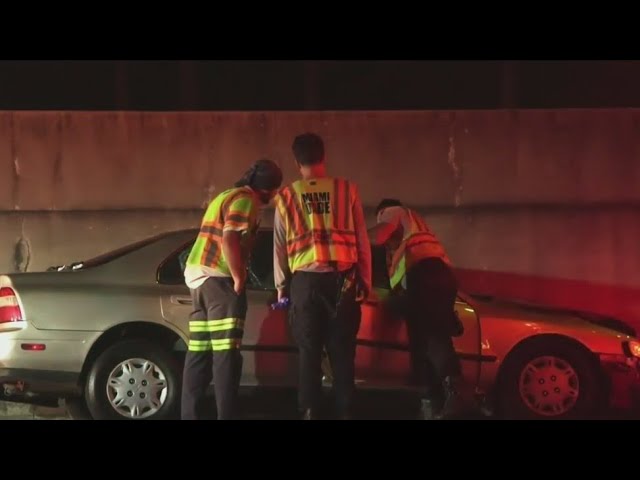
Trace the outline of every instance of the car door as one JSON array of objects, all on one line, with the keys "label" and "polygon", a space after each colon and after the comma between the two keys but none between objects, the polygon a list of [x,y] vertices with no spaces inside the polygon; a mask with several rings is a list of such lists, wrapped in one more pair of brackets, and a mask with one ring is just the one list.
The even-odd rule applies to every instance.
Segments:
[{"label": "car door", "polygon": [[[406,322],[393,306],[393,298],[390,294],[386,263],[386,254],[383,248],[375,247],[372,250],[374,294],[362,307],[362,321],[358,336],[358,344],[356,356],[356,375],[362,385],[374,388],[395,388],[404,386],[409,384],[411,368]],[[477,315],[471,306],[462,298],[458,297],[454,308],[464,327],[464,334],[454,339],[454,346],[461,361],[464,379],[472,385],[476,385],[479,378],[481,357],[480,344],[480,327]]]},{"label": "car door", "polygon": [[[277,299],[273,279],[272,257],[273,239],[269,230],[259,231],[252,256],[247,283],[247,297],[248,307],[245,322],[242,348],[243,358],[242,385],[291,386],[296,384],[297,355],[289,334],[286,311],[271,309],[270,305]],[[158,281],[162,289],[161,300],[163,318],[180,330],[187,340],[189,317],[193,309],[190,291],[184,283],[184,265],[194,242],[190,241],[168,256],[159,268]]]},{"label": "car door", "polygon": [[273,272],[273,231],[264,229],[258,232],[251,258],[247,287],[247,293],[249,306],[245,326],[245,337],[243,341],[245,376],[252,376],[257,384],[273,386],[297,386],[297,351],[291,335],[288,319],[288,309],[272,309],[271,305],[277,301]]},{"label": "car door", "polygon": [[386,253],[383,247],[372,247],[372,280],[374,291],[361,307],[362,314],[360,327],[358,332],[355,367],[357,380],[361,387],[382,388],[395,388],[406,385],[409,379],[410,367],[410,359],[407,344],[405,322],[401,317],[393,313],[395,309],[389,308],[389,280],[386,267]]}]

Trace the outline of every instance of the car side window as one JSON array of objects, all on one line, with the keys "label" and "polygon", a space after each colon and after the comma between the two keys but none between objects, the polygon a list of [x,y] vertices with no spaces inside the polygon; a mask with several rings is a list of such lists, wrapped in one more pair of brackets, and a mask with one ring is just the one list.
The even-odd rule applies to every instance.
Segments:
[{"label": "car side window", "polygon": [[387,256],[386,247],[382,246],[372,246],[372,284],[374,288],[385,289],[390,290],[390,282],[387,265]]},{"label": "car side window", "polygon": [[191,251],[193,244],[190,244],[189,246],[180,252],[178,256],[178,260],[180,267],[180,271],[183,273],[186,267],[187,260]]},{"label": "car side window", "polygon": [[257,234],[251,258],[247,283],[247,288],[257,290],[275,290],[275,283],[273,275],[273,232],[269,230],[260,230]]},{"label": "car side window", "polygon": [[173,253],[163,262],[158,271],[158,282],[162,284],[171,285],[184,285],[185,281],[184,276],[184,270],[186,266],[186,262],[194,242],[192,241],[182,247],[177,251]]},{"label": "car side window", "polygon": [[[247,281],[247,288],[257,290],[275,290],[275,285],[273,274],[273,233],[270,231],[258,231],[251,257],[251,261]],[[189,255],[194,242],[190,242],[170,255],[160,267],[158,274],[158,282],[162,284],[171,285],[181,285],[185,283],[184,274],[187,259]]]}]

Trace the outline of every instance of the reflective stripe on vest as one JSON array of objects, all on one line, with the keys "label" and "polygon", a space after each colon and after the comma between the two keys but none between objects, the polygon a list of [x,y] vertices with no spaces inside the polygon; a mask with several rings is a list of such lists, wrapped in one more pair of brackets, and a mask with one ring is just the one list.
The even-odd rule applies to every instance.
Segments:
[{"label": "reflective stripe on vest", "polygon": [[222,252],[222,238],[225,221],[232,224],[236,216],[239,222],[251,212],[239,212],[227,211],[231,202],[241,196],[250,196],[253,202],[254,194],[248,187],[230,189],[220,193],[210,204],[205,213],[198,236],[187,260],[187,265],[199,265],[213,268],[228,275],[230,274],[227,264]]},{"label": "reflective stripe on vest", "polygon": [[308,180],[299,180],[281,190],[276,199],[276,205],[285,225],[289,268],[292,273],[305,266],[315,262],[324,263],[334,262],[357,263],[356,239],[351,204],[351,184],[346,180],[334,178],[321,178]]},{"label": "reflective stripe on vest", "polygon": [[408,231],[403,232],[403,240],[393,255],[390,267],[390,282],[392,289],[401,282],[407,271],[414,264],[423,259],[433,257],[440,258],[448,264],[450,262],[442,246],[436,237],[430,230],[423,218],[413,211],[407,208],[404,208],[410,221],[410,227]]}]

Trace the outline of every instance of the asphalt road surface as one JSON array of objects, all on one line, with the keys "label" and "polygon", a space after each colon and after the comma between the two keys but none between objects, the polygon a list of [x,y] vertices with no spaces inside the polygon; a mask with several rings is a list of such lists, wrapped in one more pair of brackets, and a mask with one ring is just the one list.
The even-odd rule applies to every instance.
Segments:
[{"label": "asphalt road surface", "polygon": [[[413,420],[418,417],[419,409],[419,402],[417,398],[411,395],[403,395],[382,393],[362,392],[357,395],[353,420]],[[241,397],[240,407],[241,411],[241,418],[247,420],[293,420],[298,419],[295,392],[260,392],[248,393],[244,392]],[[28,414],[2,417],[1,420],[61,420],[70,419],[63,408],[56,408],[36,407],[33,414]],[[631,415],[625,413],[610,412],[600,417],[606,419],[638,419],[640,415]],[[489,420],[493,418],[484,416],[479,412],[475,411],[460,417],[459,420]],[[326,394],[323,418],[332,419],[331,398]],[[206,419],[215,419],[214,397],[207,397],[212,407],[206,414]]]},{"label": "asphalt road surface", "polygon": [[[366,392],[358,394],[356,400],[356,407],[353,416],[354,420],[415,420],[419,411],[419,401],[414,396]],[[241,418],[248,420],[293,420],[298,418],[295,392],[263,392],[243,393],[240,401]],[[2,419],[13,420],[59,420],[70,419],[64,408],[57,408],[35,407],[34,413],[5,417]],[[325,394],[325,404],[322,414],[323,418],[332,419],[332,405],[330,396]],[[206,412],[206,419],[215,419],[215,401],[213,397],[207,397],[212,408]],[[475,414],[470,414],[463,419],[481,419],[483,415]]]}]

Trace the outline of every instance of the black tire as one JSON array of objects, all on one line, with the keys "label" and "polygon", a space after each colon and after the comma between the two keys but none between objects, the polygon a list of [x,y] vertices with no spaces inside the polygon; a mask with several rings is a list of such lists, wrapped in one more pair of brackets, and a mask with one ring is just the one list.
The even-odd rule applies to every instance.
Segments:
[{"label": "black tire", "polygon": [[[143,340],[124,340],[109,347],[98,357],[90,369],[85,387],[85,397],[88,409],[94,419],[103,420],[110,419],[119,420],[134,419],[121,414],[111,405],[107,393],[107,381],[112,371],[122,362],[129,359],[141,359],[153,362],[164,375],[166,383],[166,397],[161,407],[154,413],[143,418],[151,420],[173,419],[177,417],[180,402],[181,388],[181,371],[177,361],[170,351],[160,345]],[[131,391],[135,396],[137,391],[132,387]]]},{"label": "black tire", "polygon": [[[573,419],[592,418],[598,414],[602,406],[603,381],[598,364],[589,351],[569,340],[553,337],[545,337],[524,343],[509,354],[501,370],[498,388],[498,411],[500,416],[507,419]],[[557,375],[551,373],[542,375],[537,374],[529,375],[525,372],[527,365],[543,357],[555,357],[554,365],[563,368],[570,367],[576,376],[564,377],[570,380],[559,380]],[[535,395],[526,395],[527,388],[542,395],[558,395],[556,405],[562,405],[564,410],[554,413],[551,408],[536,407]],[[522,377],[524,393],[521,394],[520,381]],[[573,396],[565,393],[570,390],[576,392]],[[545,401],[537,404],[547,406]],[[555,388],[560,390],[557,394]],[[548,390],[544,385],[549,385]],[[538,379],[534,383],[533,378]]]},{"label": "black tire", "polygon": [[67,412],[69,416],[72,420],[92,420],[93,418],[87,407],[84,397],[75,397],[71,398],[65,398],[65,405]]}]

